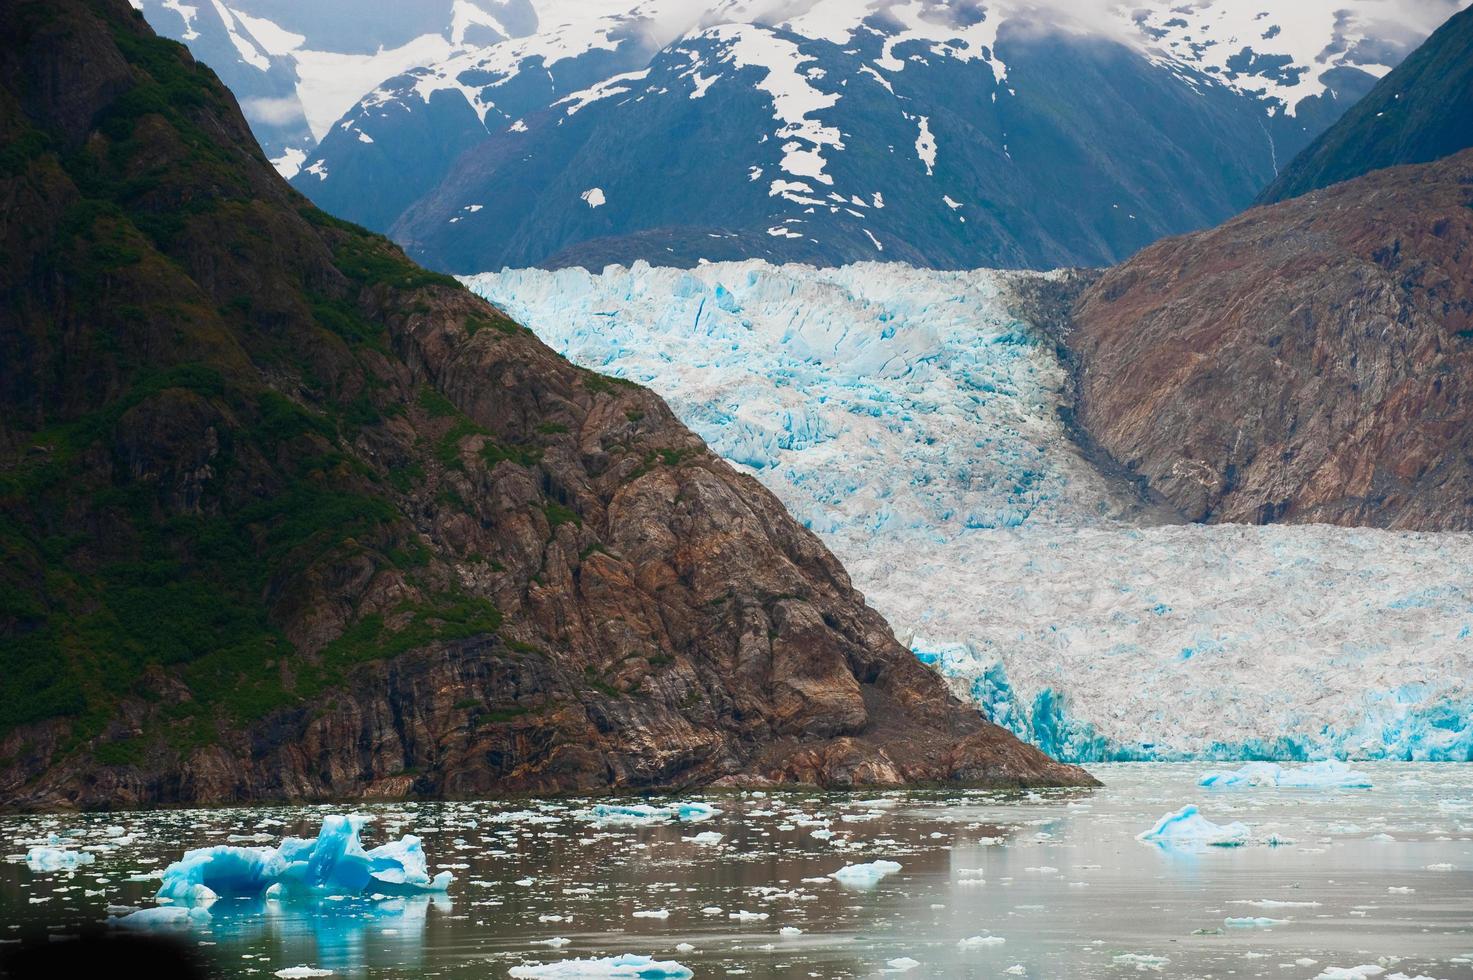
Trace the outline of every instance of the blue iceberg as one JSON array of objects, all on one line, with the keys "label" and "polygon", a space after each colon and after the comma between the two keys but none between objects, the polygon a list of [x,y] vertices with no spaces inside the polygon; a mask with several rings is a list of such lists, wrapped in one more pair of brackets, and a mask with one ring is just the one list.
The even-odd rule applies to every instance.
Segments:
[{"label": "blue iceberg", "polygon": [[26,856],[26,864],[31,872],[49,872],[73,870],[80,866],[93,863],[95,859],[93,853],[43,845],[39,845],[30,848]]},{"label": "blue iceberg", "polygon": [[1346,788],[1370,789],[1372,784],[1367,774],[1351,769],[1345,762],[1329,760],[1310,764],[1297,768],[1286,768],[1276,763],[1262,762],[1249,763],[1237,770],[1208,772],[1199,781],[1200,786],[1216,788],[1271,787],[1297,789]]},{"label": "blue iceberg", "polygon": [[126,915],[109,920],[110,924],[126,928],[187,928],[198,925],[208,924],[213,916],[208,909],[201,907],[167,906],[140,909]]},{"label": "blue iceberg", "polygon": [[1248,826],[1240,822],[1223,825],[1213,823],[1200,815],[1197,806],[1188,804],[1174,813],[1165,815],[1159,819],[1152,829],[1139,835],[1137,839],[1165,846],[1210,846],[1227,847],[1240,846],[1247,843],[1251,832]]},{"label": "blue iceberg", "polygon": [[667,805],[637,804],[596,804],[591,811],[591,816],[597,822],[609,824],[645,824],[675,820],[682,822],[697,822],[707,820],[720,813],[718,809],[704,802],[689,801]]},{"label": "blue iceberg", "polygon": [[538,980],[573,980],[577,978],[610,978],[614,980],[689,980],[693,975],[693,971],[675,961],[657,961],[648,956],[632,954],[624,954],[619,956],[599,959],[573,959],[544,964],[532,964],[514,967],[510,971],[510,976],[516,978],[534,978]]},{"label": "blue iceberg", "polygon": [[202,898],[261,896],[269,890],[276,895],[296,888],[340,895],[398,895],[445,892],[454,878],[449,871],[430,877],[419,837],[411,836],[365,851],[358,836],[365,819],[357,815],[328,815],[316,839],[286,838],[277,848],[261,847],[217,846],[192,850],[165,869],[157,898],[174,902],[196,902]]}]

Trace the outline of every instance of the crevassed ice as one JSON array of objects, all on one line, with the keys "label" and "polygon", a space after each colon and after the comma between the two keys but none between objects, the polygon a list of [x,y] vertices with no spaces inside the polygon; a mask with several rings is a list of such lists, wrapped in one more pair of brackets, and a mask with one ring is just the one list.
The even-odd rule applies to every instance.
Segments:
[{"label": "crevassed ice", "polygon": [[858,586],[916,653],[994,720],[1067,760],[1215,758],[1473,759],[1473,536],[1323,527],[1182,526],[1155,522],[1078,455],[1056,414],[1066,376],[1048,343],[1009,311],[1016,273],[922,271],[891,263],[828,269],[746,262],[678,269],[510,270],[466,281],[578,364],[650,385],[719,454],[754,474],[837,553]]}]

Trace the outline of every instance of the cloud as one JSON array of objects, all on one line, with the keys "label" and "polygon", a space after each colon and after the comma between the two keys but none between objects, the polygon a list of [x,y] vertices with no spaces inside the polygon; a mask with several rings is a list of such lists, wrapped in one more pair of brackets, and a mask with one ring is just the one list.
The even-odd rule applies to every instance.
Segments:
[{"label": "cloud", "polygon": [[267,97],[256,97],[243,100],[242,111],[253,122],[268,125],[279,126],[305,120],[304,110],[299,100],[294,97],[271,98]]}]

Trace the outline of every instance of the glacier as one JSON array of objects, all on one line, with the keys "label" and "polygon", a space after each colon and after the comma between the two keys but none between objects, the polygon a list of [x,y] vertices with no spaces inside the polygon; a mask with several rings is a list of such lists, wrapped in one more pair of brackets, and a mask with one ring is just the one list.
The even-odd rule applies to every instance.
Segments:
[{"label": "glacier", "polygon": [[1052,343],[1019,312],[1018,290],[1038,273],[924,270],[877,262],[827,270],[750,261],[676,269],[652,267],[500,271],[464,280],[579,365],[650,386],[721,456],[761,481],[843,561],[854,582],[917,655],[990,719],[1068,761],[1401,759],[1473,761],[1473,536],[1319,526],[1199,526],[1154,511],[1084,458],[1060,419],[1068,377]]}]

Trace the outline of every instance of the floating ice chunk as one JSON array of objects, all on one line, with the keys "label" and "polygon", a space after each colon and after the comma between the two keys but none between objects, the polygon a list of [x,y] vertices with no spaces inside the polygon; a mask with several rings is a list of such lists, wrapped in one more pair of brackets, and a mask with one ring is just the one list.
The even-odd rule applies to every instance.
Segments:
[{"label": "floating ice chunk", "polygon": [[1316,901],[1255,900],[1233,900],[1228,904],[1250,905],[1262,908],[1311,908],[1320,907],[1321,903]]},{"label": "floating ice chunk", "polygon": [[1026,975],[1026,968],[1020,963],[1007,968],[1004,973],[1009,975],[1020,976]]},{"label": "floating ice chunk", "polygon": [[884,877],[899,872],[902,866],[896,862],[885,860],[879,860],[869,863],[847,865],[828,876],[844,885],[862,888],[874,887]]},{"label": "floating ice chunk", "polygon": [[638,918],[661,919],[668,919],[670,915],[669,910],[663,908],[655,910],[637,910],[632,913],[633,917]]},{"label": "floating ice chunk", "polygon": [[1330,760],[1308,764],[1299,768],[1286,768],[1275,763],[1261,762],[1249,763],[1237,770],[1209,772],[1201,777],[1198,785],[1215,788],[1270,787],[1300,789],[1335,788],[1371,788],[1372,784],[1368,776],[1337,760]]},{"label": "floating ice chunk", "polygon": [[742,910],[728,914],[731,920],[746,921],[759,921],[769,919],[769,913],[753,912]]},{"label": "floating ice chunk", "polygon": [[1359,966],[1344,968],[1330,967],[1320,973],[1314,980],[1367,980],[1385,973],[1385,968],[1380,966],[1367,964]]},{"label": "floating ice chunk", "polygon": [[624,954],[619,956],[595,959],[573,959],[544,964],[530,964],[514,967],[509,971],[512,978],[531,978],[535,980],[574,980],[578,978],[608,978],[612,980],[689,980],[694,972],[675,961],[657,961],[646,955]]},{"label": "floating ice chunk", "polygon": [[1139,835],[1136,839],[1166,846],[1193,845],[1224,846],[1239,846],[1247,843],[1251,831],[1248,826],[1239,822],[1223,825],[1215,824],[1200,815],[1196,806],[1188,804],[1178,811],[1162,816],[1152,829]]},{"label": "floating ice chunk", "polygon": [[32,872],[43,873],[74,869],[82,865],[92,864],[96,859],[93,853],[50,846],[39,845],[30,848],[26,856],[25,863]]},{"label": "floating ice chunk", "polygon": [[186,928],[209,923],[212,917],[208,909],[201,907],[171,906],[159,906],[150,908],[145,908],[117,918],[109,920],[110,924],[126,928]]},{"label": "floating ice chunk", "polygon": [[693,944],[686,942],[681,942],[675,946],[676,952],[685,953],[694,951],[696,948]]},{"label": "floating ice chunk", "polygon": [[1113,956],[1113,964],[1120,966],[1132,966],[1138,971],[1160,972],[1170,962],[1168,957],[1150,954],[1128,953]]},{"label": "floating ice chunk", "polygon": [[419,838],[411,835],[365,852],[358,835],[365,818],[357,816],[329,815],[324,820],[317,839],[287,838],[276,848],[225,845],[192,850],[164,870],[157,898],[181,902],[195,902],[216,896],[281,896],[292,886],[340,894],[408,894],[446,891],[454,877],[448,870],[430,878]]},{"label": "floating ice chunk", "polygon": [[720,843],[723,838],[723,834],[712,831],[707,831],[696,834],[692,837],[683,838],[683,841],[705,845],[716,845]]},{"label": "floating ice chunk", "polygon": [[961,939],[957,945],[961,948],[973,948],[997,946],[1006,943],[1003,937],[987,935],[988,936],[979,935]]},{"label": "floating ice chunk", "polygon": [[275,971],[274,975],[285,980],[306,980],[313,978],[332,976],[333,970],[310,967],[304,965],[294,966]]},{"label": "floating ice chunk", "polygon": [[1231,928],[1267,928],[1283,924],[1287,921],[1265,917],[1226,917],[1224,921],[1224,925]]},{"label": "floating ice chunk", "polygon": [[572,941],[564,937],[555,937],[545,940],[535,941],[534,944],[548,946],[556,949],[570,944]]},{"label": "floating ice chunk", "polygon": [[662,806],[646,804],[597,804],[589,811],[596,822],[608,824],[632,824],[637,825],[676,820],[683,822],[698,822],[707,820],[719,814],[719,810],[707,803],[694,801]]},{"label": "floating ice chunk", "polygon": [[920,965],[919,961],[909,957],[898,957],[887,961],[887,965],[889,971],[898,972],[905,972],[911,970]]}]

